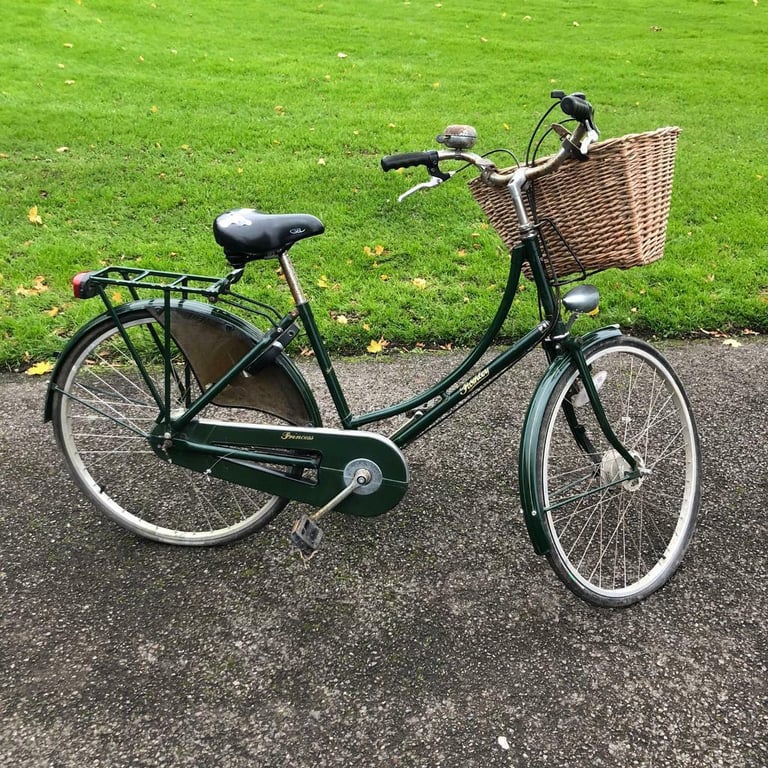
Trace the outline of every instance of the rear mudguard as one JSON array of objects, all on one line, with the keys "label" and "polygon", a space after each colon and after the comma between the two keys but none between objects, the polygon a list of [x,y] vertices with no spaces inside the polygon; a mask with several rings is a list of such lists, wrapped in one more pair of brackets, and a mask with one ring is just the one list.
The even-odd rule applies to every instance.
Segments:
[{"label": "rear mudguard", "polygon": [[[263,333],[243,319],[217,307],[195,301],[170,299],[171,335],[189,360],[200,385],[205,388],[219,379],[263,337]],[[242,408],[256,407],[272,413],[297,426],[321,426],[321,416],[315,399],[304,377],[288,357],[281,353],[273,361],[255,374],[238,376],[214,400],[215,405]],[[50,379],[43,418],[48,422],[52,417],[52,404],[62,372],[68,369],[68,359],[83,338],[102,325],[108,327],[114,324],[112,315],[105,311],[77,331],[59,357]],[[117,318],[125,318],[136,311],[147,310],[162,324],[165,320],[165,303],[163,299],[152,299],[132,302],[115,307]]]},{"label": "rear mudguard", "polygon": [[[519,453],[519,481],[522,512],[531,541],[537,554],[543,555],[549,552],[551,544],[542,512],[539,506],[539,479],[537,475],[537,460],[538,438],[542,425],[547,404],[561,378],[565,375],[571,363],[571,356],[564,354],[553,361],[539,383],[532,397],[524,422]],[[581,351],[586,355],[591,348],[607,339],[620,336],[622,331],[617,327],[612,325],[584,335],[580,340]]]}]

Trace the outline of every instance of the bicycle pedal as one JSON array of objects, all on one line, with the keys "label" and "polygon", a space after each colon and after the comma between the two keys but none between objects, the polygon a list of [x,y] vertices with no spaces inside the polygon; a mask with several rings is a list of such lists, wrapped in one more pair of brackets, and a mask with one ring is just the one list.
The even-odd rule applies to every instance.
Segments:
[{"label": "bicycle pedal", "polygon": [[323,537],[323,530],[305,514],[294,523],[291,534],[291,543],[296,546],[303,555],[310,557],[315,554],[320,544]]}]

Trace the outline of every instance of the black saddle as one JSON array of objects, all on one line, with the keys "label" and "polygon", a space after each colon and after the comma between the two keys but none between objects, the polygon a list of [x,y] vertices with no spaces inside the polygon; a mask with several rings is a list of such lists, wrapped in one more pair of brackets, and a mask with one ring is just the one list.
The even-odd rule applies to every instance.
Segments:
[{"label": "black saddle", "polygon": [[299,240],[323,233],[325,225],[317,218],[308,214],[267,214],[251,209],[244,208],[230,211],[220,215],[214,221],[213,229],[216,242],[223,247],[226,257],[232,266],[241,267],[246,263],[253,260],[275,257],[284,252]]}]

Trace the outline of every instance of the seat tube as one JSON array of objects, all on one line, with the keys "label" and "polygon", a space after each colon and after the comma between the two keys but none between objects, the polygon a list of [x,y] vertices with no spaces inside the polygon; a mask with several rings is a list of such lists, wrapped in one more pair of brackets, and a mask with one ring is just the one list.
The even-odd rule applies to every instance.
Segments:
[{"label": "seat tube", "polygon": [[351,419],[351,413],[337,376],[316,324],[311,308],[305,296],[297,275],[287,252],[283,252],[278,257],[279,262],[311,346],[314,352],[323,376],[343,426],[349,427]]}]

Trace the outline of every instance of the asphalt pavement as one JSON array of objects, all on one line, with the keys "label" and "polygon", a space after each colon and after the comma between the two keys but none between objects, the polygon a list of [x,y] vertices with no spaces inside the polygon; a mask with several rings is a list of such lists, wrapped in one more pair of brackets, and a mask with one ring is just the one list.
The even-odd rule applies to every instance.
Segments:
[{"label": "asphalt pavement", "polygon": [[[198,551],[159,545],[135,538],[99,515],[70,482],[42,414],[45,381],[20,374],[0,374],[0,660],[0,765],[15,768],[90,768],[98,766],[299,767],[405,766],[409,768],[659,766],[755,768],[768,766],[768,561],[766,557],[768,474],[768,341],[758,337],[734,347],[717,340],[662,345],[686,384],[698,420],[704,460],[703,504],[697,534],[680,571],[668,586],[638,606],[612,612],[588,606],[569,593],[530,546],[518,509],[516,454],[523,412],[542,361],[530,359],[408,450],[413,485],[399,507],[378,519],[329,516],[323,548],[307,568],[287,544],[292,519],[302,510],[290,506],[266,531],[229,546]],[[339,373],[355,410],[385,404],[418,386],[427,386],[456,359],[456,353],[412,353],[375,360],[338,362]]]}]

